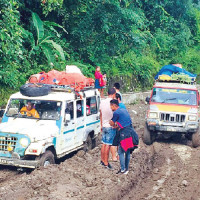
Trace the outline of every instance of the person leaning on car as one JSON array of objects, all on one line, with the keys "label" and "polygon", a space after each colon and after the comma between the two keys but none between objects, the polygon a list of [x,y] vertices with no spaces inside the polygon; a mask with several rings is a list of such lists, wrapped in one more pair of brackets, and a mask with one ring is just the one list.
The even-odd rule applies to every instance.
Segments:
[{"label": "person leaning on car", "polygon": [[26,115],[29,117],[40,118],[39,114],[38,113],[34,107],[33,109],[33,103],[29,102],[27,102],[27,105],[23,107],[22,108],[20,111],[21,114]]}]

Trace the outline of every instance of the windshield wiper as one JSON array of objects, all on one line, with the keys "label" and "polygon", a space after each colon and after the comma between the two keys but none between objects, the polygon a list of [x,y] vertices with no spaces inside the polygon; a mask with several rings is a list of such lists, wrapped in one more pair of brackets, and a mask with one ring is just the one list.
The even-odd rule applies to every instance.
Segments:
[{"label": "windshield wiper", "polygon": [[176,100],[178,98],[167,98],[169,99],[165,99],[165,100],[161,102],[163,103],[167,102],[165,101]]}]

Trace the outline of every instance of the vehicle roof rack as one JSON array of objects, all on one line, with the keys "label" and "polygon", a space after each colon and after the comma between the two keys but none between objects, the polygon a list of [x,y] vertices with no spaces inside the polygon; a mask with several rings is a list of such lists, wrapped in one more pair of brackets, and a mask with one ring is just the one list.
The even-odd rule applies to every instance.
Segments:
[{"label": "vehicle roof rack", "polygon": [[[75,92],[75,91],[77,92],[74,87],[74,85],[61,85],[49,84],[45,84],[43,85],[48,85],[51,89],[53,91],[67,92],[72,93],[70,92]],[[94,89],[94,86],[88,86],[84,87],[84,88],[79,91],[82,92],[92,89]]]}]

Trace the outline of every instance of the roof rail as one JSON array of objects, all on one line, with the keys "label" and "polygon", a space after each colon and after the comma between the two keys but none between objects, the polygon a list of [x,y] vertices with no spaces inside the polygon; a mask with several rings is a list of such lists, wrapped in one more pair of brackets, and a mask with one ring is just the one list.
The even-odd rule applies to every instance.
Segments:
[{"label": "roof rail", "polygon": [[[69,85],[61,85],[49,84],[45,84],[43,85],[48,85],[51,89],[53,91],[70,92],[68,93],[75,92],[75,88]],[[79,91],[86,91],[92,89],[94,89],[94,86],[87,86],[82,89]]]}]

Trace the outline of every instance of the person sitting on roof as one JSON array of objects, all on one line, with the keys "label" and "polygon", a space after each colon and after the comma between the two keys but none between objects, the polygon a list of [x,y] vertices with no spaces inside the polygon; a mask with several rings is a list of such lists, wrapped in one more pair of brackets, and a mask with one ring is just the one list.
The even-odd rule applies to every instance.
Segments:
[{"label": "person sitting on roof", "polygon": [[29,117],[40,118],[39,114],[38,113],[34,107],[33,109],[33,103],[32,103],[29,101],[28,101],[26,106],[22,107],[22,109],[20,111],[21,114],[24,115],[25,115]]}]

